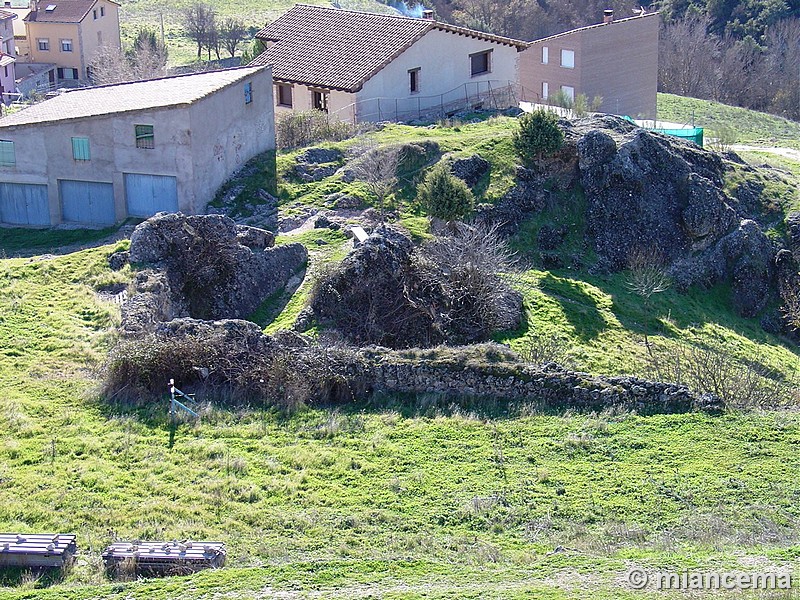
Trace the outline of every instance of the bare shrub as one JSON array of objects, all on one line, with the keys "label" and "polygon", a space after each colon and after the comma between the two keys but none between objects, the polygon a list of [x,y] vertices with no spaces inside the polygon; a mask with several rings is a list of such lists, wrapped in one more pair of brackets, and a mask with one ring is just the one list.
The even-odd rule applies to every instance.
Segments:
[{"label": "bare shrub", "polygon": [[356,132],[356,128],[349,123],[331,117],[326,113],[316,110],[299,112],[287,112],[276,116],[276,142],[279,149],[288,149],[301,147],[324,141],[340,141],[352,137]]},{"label": "bare shrub", "polygon": [[711,393],[722,399],[728,407],[744,409],[749,408],[782,406],[791,400],[793,385],[765,367],[758,357],[748,361],[740,361],[724,350],[705,346],[697,346],[682,342],[675,345],[652,344],[646,376],[652,379],[685,385],[699,393]]},{"label": "bare shrub", "polygon": [[417,270],[424,285],[438,286],[443,290],[447,300],[448,329],[451,338],[461,341],[474,341],[486,338],[493,331],[516,328],[519,324],[522,311],[522,299],[519,293],[513,290],[500,274],[512,271],[515,261],[515,256],[503,239],[498,235],[496,228],[476,227],[459,224],[447,235],[435,238],[422,246],[416,257]]},{"label": "bare shrub", "polygon": [[526,362],[534,364],[555,363],[560,365],[572,367],[572,361],[568,355],[569,347],[569,340],[564,336],[553,333],[535,332],[526,339],[526,344],[519,352],[520,357]]},{"label": "bare shrub", "polygon": [[348,168],[357,179],[365,183],[371,194],[375,197],[380,212],[381,222],[384,221],[387,197],[395,190],[398,179],[398,168],[401,158],[401,151],[399,146],[380,146],[374,142],[368,141],[354,146],[350,151],[350,155],[355,158],[349,163]]},{"label": "bare shrub", "polygon": [[[667,273],[667,264],[665,258],[656,248],[642,248],[632,251],[629,257],[626,287],[641,298],[648,317],[650,317],[651,301],[652,295],[666,291],[673,283]],[[649,352],[651,352],[647,328],[645,323],[644,330],[645,344]]]}]

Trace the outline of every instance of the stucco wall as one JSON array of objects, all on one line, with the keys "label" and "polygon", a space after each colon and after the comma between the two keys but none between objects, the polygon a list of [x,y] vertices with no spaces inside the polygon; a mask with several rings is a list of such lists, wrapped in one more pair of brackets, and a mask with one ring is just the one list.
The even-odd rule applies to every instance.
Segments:
[{"label": "stucco wall", "polygon": [[[30,62],[54,63],[61,67],[81,69],[81,65],[79,45],[79,26],[75,24],[63,24],[30,22],[28,26],[28,37],[30,48]],[[61,39],[71,39],[73,43],[73,52],[61,52]],[[49,40],[49,51],[40,51],[38,45],[39,38],[45,38]]]},{"label": "stucco wall", "polygon": [[[563,86],[572,86],[577,94],[585,94],[590,100],[596,96],[603,97],[600,111],[631,116],[652,116],[655,109],[658,63],[658,15],[648,15],[644,17],[616,21],[596,27],[587,28],[533,42],[531,46],[520,55],[521,84],[528,93],[525,99],[536,101],[541,100],[542,82],[548,82],[550,96]],[[561,49],[575,50],[575,67],[571,69],[560,66]],[[542,46],[549,48],[549,65],[542,64]],[[530,99],[530,91],[537,96]]]},{"label": "stucco wall", "polygon": [[[117,6],[103,0],[98,0],[93,8],[97,11],[98,17],[95,21],[91,10],[82,23],[80,33],[83,68],[81,78],[88,77],[84,69],[94,60],[98,47],[103,46],[120,48],[119,10]],[[105,9],[105,15],[100,17],[101,7]],[[102,33],[102,39],[98,39],[98,32]]]},{"label": "stucco wall", "polygon": [[[275,148],[275,139],[271,69],[266,69],[223,90],[192,106],[189,112],[193,152],[193,197],[188,212],[195,213],[204,212],[206,204],[211,200],[220,186],[237,170],[255,155]],[[249,81],[252,85],[252,103],[245,104],[244,87]]]},{"label": "stucco wall", "polygon": [[[16,163],[15,167],[0,167],[0,182],[46,184],[48,188],[52,224],[62,222],[58,183],[59,179],[112,183],[114,187],[116,220],[123,220],[127,215],[124,181],[124,173],[177,176],[179,210],[191,214],[202,211],[221,183],[238,167],[257,153],[274,147],[271,84],[271,72],[267,69],[207,97],[188,107],[175,107],[38,125],[0,128],[0,140],[15,141]],[[138,124],[154,126],[154,149],[136,148],[134,126]],[[72,152],[71,137],[87,137],[90,141],[91,161],[75,161]],[[244,109],[243,81],[253,81],[253,106]]]},{"label": "stucco wall", "polygon": [[[312,109],[311,97],[312,87],[299,84],[289,84],[292,88],[292,99],[293,103],[292,107],[281,106],[277,104],[278,98],[277,83],[273,90],[276,115],[293,111],[307,111]],[[328,102],[329,114],[333,115],[342,120],[352,121],[352,106],[356,101],[356,95],[351,93],[333,90],[328,90]]]},{"label": "stucco wall", "polygon": [[[368,81],[357,94],[359,104],[359,118],[363,120],[378,120],[375,99],[382,98],[381,118],[392,118],[395,110],[404,115],[422,109],[461,101],[468,94],[473,95],[487,90],[490,85],[494,88],[515,84],[519,78],[518,51],[515,47],[439,30],[431,30]],[[491,49],[491,71],[472,77],[470,55]],[[408,70],[419,68],[419,92],[414,95],[410,91]]]}]

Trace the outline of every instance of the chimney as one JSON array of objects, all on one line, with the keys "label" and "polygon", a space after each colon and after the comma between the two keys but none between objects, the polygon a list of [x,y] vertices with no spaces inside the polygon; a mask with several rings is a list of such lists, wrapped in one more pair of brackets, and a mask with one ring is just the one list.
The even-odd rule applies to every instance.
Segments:
[{"label": "chimney", "polygon": [[612,23],[614,20],[614,13],[613,9],[606,9],[603,13],[603,23],[605,24]]},{"label": "chimney", "polygon": [[422,18],[426,20],[434,20],[434,11],[430,9],[424,9],[422,13]]}]

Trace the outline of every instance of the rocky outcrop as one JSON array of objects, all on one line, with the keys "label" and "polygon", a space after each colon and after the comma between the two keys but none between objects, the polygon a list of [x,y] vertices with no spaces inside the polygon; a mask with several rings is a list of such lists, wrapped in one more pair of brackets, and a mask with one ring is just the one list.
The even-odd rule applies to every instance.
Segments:
[{"label": "rocky outcrop", "polygon": [[[347,256],[338,268],[321,280],[312,297],[311,307],[317,319],[332,326],[353,344],[379,344],[391,347],[427,347],[442,343],[459,344],[485,339],[493,331],[517,328],[522,318],[522,298],[496,275],[497,265],[478,266],[477,261],[460,264],[458,249],[464,238],[455,236],[439,242],[456,251],[445,257],[443,252],[433,256],[429,254],[432,245],[417,249],[409,237],[394,228],[382,226]],[[476,283],[469,289],[462,284],[468,280]]]},{"label": "rocky outcrop", "polygon": [[[153,323],[186,316],[204,319],[239,318],[247,317],[267,298],[285,286],[287,282],[307,262],[307,252],[301,244],[291,244],[275,248],[273,234],[268,231],[236,224],[232,219],[219,215],[189,216],[161,213],[137,226],[131,237],[130,262],[145,270],[137,274],[134,293],[123,310],[123,329],[130,332],[146,329]],[[143,314],[147,305],[152,308],[150,318]]]},{"label": "rocky outcrop", "polygon": [[461,179],[470,187],[474,187],[480,180],[490,170],[491,164],[479,155],[475,154],[467,158],[454,161],[451,165],[450,170],[453,175]]}]

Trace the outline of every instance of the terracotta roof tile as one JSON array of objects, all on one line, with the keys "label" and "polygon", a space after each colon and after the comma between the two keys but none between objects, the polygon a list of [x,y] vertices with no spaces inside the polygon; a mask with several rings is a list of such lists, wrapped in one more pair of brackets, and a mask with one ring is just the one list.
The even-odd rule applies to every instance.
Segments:
[{"label": "terracotta roof tile", "polygon": [[[29,13],[25,20],[30,22],[51,23],[79,23],[84,19],[96,2],[98,0],[42,0],[38,5],[38,9]],[[50,11],[46,10],[50,6],[54,6],[54,9]]]},{"label": "terracotta roof tile", "polygon": [[0,119],[0,128],[93,117],[112,114],[190,104],[223,88],[261,71],[265,67],[239,67],[228,69],[168,77],[158,79],[78,89],[64,93],[4,117]]},{"label": "terracotta roof tile", "polygon": [[299,4],[257,33],[256,37],[272,44],[250,64],[257,65],[273,65],[273,79],[353,92],[358,91],[366,81],[429,31],[436,29],[510,45],[523,49],[527,43],[445,24],[431,20],[327,8]]}]

